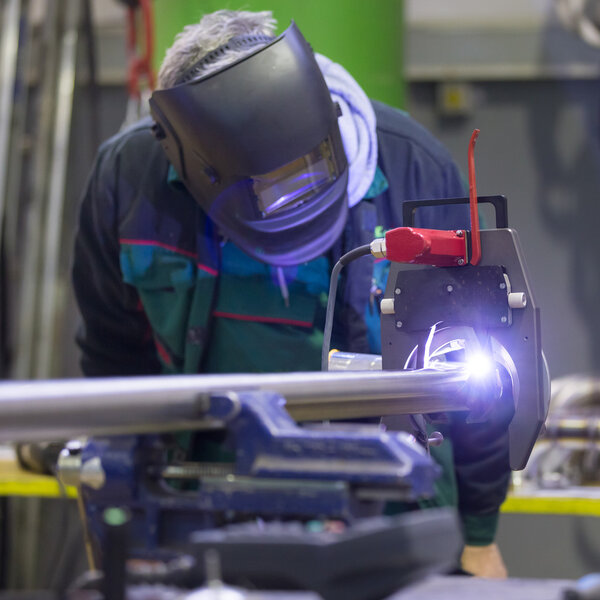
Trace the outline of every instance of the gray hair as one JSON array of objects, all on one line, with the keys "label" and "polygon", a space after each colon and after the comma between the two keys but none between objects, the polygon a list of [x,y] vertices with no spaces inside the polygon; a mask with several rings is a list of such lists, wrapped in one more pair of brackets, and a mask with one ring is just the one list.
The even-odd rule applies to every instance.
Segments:
[{"label": "gray hair", "polygon": [[[202,17],[198,24],[186,26],[182,32],[177,35],[174,43],[167,51],[159,70],[157,87],[161,90],[181,83],[183,76],[202,58],[234,37],[251,35],[274,36],[277,23],[270,11],[255,12],[245,11],[219,10]],[[257,44],[249,48],[242,47],[230,49],[216,60],[212,60],[194,75],[196,76],[205,75],[241,58],[257,49]]]}]

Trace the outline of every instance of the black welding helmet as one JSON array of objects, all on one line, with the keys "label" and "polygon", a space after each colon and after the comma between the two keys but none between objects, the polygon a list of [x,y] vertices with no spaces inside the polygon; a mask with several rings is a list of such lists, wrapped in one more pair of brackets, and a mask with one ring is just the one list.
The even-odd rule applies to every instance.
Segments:
[{"label": "black welding helmet", "polygon": [[[310,47],[293,22],[285,32],[241,59],[205,76],[195,79],[193,67],[180,85],[152,93],[150,105],[155,124],[154,130],[167,156],[191,194],[224,234],[251,256],[273,265],[284,266],[306,262],[326,252],[342,232],[347,216],[346,194],[348,167],[337,122],[338,112]],[[249,45],[256,36],[231,39],[228,44]],[[222,47],[201,60],[209,61],[223,51]]]}]

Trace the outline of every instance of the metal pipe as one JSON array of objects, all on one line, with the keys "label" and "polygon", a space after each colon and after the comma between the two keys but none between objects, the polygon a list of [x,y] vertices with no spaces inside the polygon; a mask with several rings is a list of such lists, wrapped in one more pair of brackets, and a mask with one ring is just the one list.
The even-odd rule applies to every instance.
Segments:
[{"label": "metal pipe", "polygon": [[8,361],[4,355],[12,332],[7,334],[8,326],[8,315],[11,297],[7,291],[10,287],[10,278],[12,262],[15,257],[10,253],[11,247],[6,242],[6,216],[13,209],[14,199],[9,196],[10,188],[9,184],[15,181],[9,177],[11,155],[10,150],[12,135],[12,119],[15,106],[14,99],[18,57],[20,9],[20,0],[5,0],[0,20],[1,27],[0,32],[0,248],[3,256],[0,256],[0,286],[4,289],[0,289],[0,373],[5,377],[4,368]]},{"label": "metal pipe", "polygon": [[357,353],[343,352],[336,350],[332,350],[329,355],[329,371],[375,371],[382,371],[382,355]]},{"label": "metal pipe", "polygon": [[46,224],[44,235],[43,265],[40,294],[43,300],[39,305],[39,327],[35,368],[35,376],[39,378],[51,376],[53,369],[53,350],[56,346],[56,328],[61,316],[60,310],[64,304],[64,293],[60,294],[62,286],[66,284],[60,276],[60,263],[63,216],[65,200],[66,182],[76,71],[80,0],[67,0],[65,8],[65,17],[66,25],[62,35],[58,76],[58,85],[56,91],[56,111],[52,147],[52,158],[47,203]]},{"label": "metal pipe", "polygon": [[544,439],[553,440],[578,439],[590,442],[600,440],[600,415],[565,416],[560,417],[552,416],[545,422],[545,428]]},{"label": "metal pipe", "polygon": [[61,35],[61,8],[64,8],[64,0],[47,0],[42,27],[43,34],[42,45],[44,51],[40,66],[38,92],[40,100],[36,117],[36,134],[32,160],[32,187],[25,215],[24,239],[28,241],[23,247],[21,264],[21,279],[18,295],[18,320],[16,328],[15,355],[13,371],[15,378],[23,379],[33,376],[39,326],[38,318],[39,314],[38,303],[44,301],[40,291],[40,274],[42,267],[42,245],[49,178],[50,151],[52,140],[56,98],[58,46]]},{"label": "metal pipe", "polygon": [[16,63],[15,84],[12,120],[13,124],[11,136],[14,150],[8,154],[8,168],[10,175],[6,180],[7,187],[5,189],[4,242],[5,252],[8,262],[10,281],[19,281],[21,260],[20,253],[22,238],[21,216],[23,212],[23,208],[19,202],[20,194],[23,188],[21,175],[25,167],[25,163],[28,158],[28,145],[27,136],[30,124],[28,120],[30,105],[30,88],[28,76],[32,69],[32,60],[33,33],[34,27],[30,14],[30,0],[21,0],[21,12],[18,56]]},{"label": "metal pipe", "polygon": [[87,435],[173,431],[211,425],[201,420],[211,394],[257,390],[274,391],[285,397],[288,411],[298,421],[371,417],[387,415],[468,410],[468,371],[458,363],[453,368],[442,370],[425,369],[414,371],[352,372],[319,372],[276,374],[193,375],[7,382],[0,384],[0,442],[64,439]]},{"label": "metal pipe", "polygon": [[0,38],[1,42],[0,49],[0,243],[4,229],[3,223],[5,212],[5,196],[7,189],[9,148],[10,144],[14,89],[16,76],[19,36],[20,0],[7,0],[4,5],[1,22],[2,26]]}]

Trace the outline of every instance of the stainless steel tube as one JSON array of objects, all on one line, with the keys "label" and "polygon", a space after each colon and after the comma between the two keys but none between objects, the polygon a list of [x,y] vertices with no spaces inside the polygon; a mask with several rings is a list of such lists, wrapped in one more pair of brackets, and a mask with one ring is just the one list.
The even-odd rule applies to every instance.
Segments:
[{"label": "stainless steel tube", "polygon": [[382,371],[382,356],[374,354],[354,353],[332,350],[329,355],[329,361],[328,370],[331,371]]},{"label": "stainless steel tube", "polygon": [[356,418],[374,416],[463,410],[467,408],[468,373],[461,365],[442,371],[435,370],[366,372],[315,372],[280,374],[195,375],[7,382],[0,384],[0,442],[63,439],[84,435],[111,434],[187,429],[202,425],[202,417],[207,405],[209,395],[220,392],[237,392],[253,390],[272,390],[286,397],[288,411],[297,421]]}]

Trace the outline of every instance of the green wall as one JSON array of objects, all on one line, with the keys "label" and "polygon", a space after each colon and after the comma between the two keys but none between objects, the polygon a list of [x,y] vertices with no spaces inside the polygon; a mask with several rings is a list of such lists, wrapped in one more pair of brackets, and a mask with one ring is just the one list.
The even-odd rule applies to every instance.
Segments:
[{"label": "green wall", "polygon": [[402,0],[270,0],[239,0],[239,4],[224,0],[154,0],[155,10],[156,44],[155,62],[158,67],[167,49],[172,43],[176,34],[187,24],[197,22],[203,14],[220,9],[271,10],[278,21],[279,31],[283,31],[293,18],[314,49],[343,65],[363,87],[369,96],[397,107],[404,107],[404,88],[402,74],[402,59],[403,21]]}]

